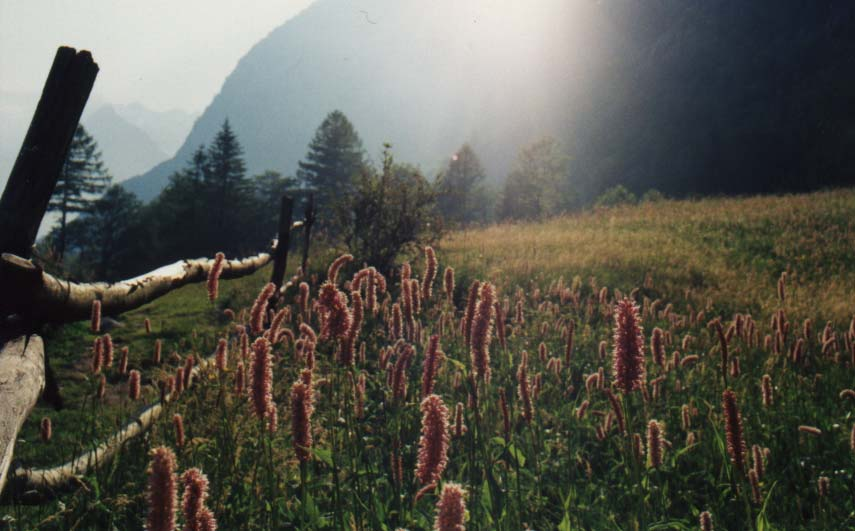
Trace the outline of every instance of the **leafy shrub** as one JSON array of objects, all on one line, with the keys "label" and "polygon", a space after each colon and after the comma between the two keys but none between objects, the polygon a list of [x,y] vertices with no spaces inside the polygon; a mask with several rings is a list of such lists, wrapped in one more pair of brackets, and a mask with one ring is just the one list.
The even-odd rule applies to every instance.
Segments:
[{"label": "leafy shrub", "polygon": [[617,185],[606,190],[599,196],[595,202],[595,207],[609,207],[627,204],[635,204],[637,200],[636,196],[630,191],[622,185]]},{"label": "leafy shrub", "polygon": [[641,202],[658,202],[666,199],[666,197],[663,193],[656,189],[651,188],[644,193],[641,198]]},{"label": "leafy shrub", "polygon": [[359,263],[371,264],[381,271],[388,271],[398,255],[436,240],[440,233],[440,221],[435,211],[436,194],[432,186],[416,168],[405,164],[396,164],[391,154],[390,145],[385,144],[383,168],[379,173],[372,169],[365,170],[353,183],[353,192],[342,200],[338,207],[338,225],[341,229],[341,236],[344,243]]}]

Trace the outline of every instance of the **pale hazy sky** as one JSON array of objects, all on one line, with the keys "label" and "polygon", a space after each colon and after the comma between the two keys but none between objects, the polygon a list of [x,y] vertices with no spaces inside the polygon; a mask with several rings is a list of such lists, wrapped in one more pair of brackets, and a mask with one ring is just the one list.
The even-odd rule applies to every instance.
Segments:
[{"label": "pale hazy sky", "polygon": [[39,94],[56,49],[60,44],[90,50],[101,68],[89,103],[107,102],[121,104],[138,102],[154,110],[180,109],[199,112],[209,103],[237,62],[256,42],[310,4],[312,0],[107,0],[0,0],[0,98],[5,93]]}]

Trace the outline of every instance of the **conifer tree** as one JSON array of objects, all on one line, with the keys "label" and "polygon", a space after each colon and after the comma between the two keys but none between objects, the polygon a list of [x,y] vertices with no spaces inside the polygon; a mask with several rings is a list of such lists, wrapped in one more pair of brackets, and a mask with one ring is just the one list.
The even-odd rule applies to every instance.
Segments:
[{"label": "conifer tree", "polygon": [[151,217],[156,225],[155,229],[161,260],[174,260],[189,256],[205,256],[210,254],[209,243],[213,238],[209,236],[209,216],[211,208],[207,203],[209,198],[206,192],[205,183],[208,172],[208,157],[205,145],[197,147],[192,158],[183,169],[170,176],[169,183],[150,206],[157,214]]},{"label": "conifer tree", "polygon": [[110,182],[111,178],[101,159],[95,139],[88,133],[82,125],[78,125],[73,137],[68,154],[47,209],[60,213],[59,228],[56,253],[60,262],[65,254],[68,218],[69,214],[90,212],[99,195],[106,189]]},{"label": "conifer tree", "polygon": [[294,177],[286,177],[275,171],[268,170],[251,178],[253,190],[253,206],[247,226],[249,227],[248,240],[253,248],[261,249],[268,245],[272,238],[277,238],[277,234],[282,196],[288,194],[294,201],[293,219],[299,219],[300,204],[303,193]]},{"label": "conifer tree", "polygon": [[103,196],[94,202],[91,210],[68,224],[68,239],[69,253],[78,250],[81,269],[78,273],[82,276],[90,275],[92,279],[105,281],[118,279],[120,271],[127,269],[131,265],[128,260],[135,251],[136,239],[135,234],[139,226],[141,204],[135,195],[117,184],[107,189]]},{"label": "conifer tree", "polygon": [[227,118],[207,151],[207,159],[200,170],[203,174],[207,202],[206,209],[208,216],[207,226],[209,239],[206,243],[212,249],[218,246],[223,252],[237,253],[242,250],[241,237],[241,225],[252,194],[251,184],[246,174],[242,148]]},{"label": "conifer tree", "polygon": [[314,190],[319,224],[329,226],[330,215],[335,209],[338,202],[353,190],[354,180],[365,168],[365,158],[361,140],[352,124],[341,111],[335,110],[328,114],[317,130],[309,146],[309,150],[304,161],[300,161],[297,177],[306,186]]}]

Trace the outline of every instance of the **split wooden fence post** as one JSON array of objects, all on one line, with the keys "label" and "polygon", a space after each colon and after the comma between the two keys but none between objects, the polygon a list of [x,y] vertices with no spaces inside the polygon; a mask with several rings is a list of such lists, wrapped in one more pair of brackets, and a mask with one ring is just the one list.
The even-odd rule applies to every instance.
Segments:
[{"label": "split wooden fence post", "polygon": [[62,169],[75,131],[98,72],[98,66],[88,51],[80,51],[67,47],[60,47],[57,51],[40,99],[0,201],[0,252],[11,253],[24,258],[29,258],[42,220]]},{"label": "split wooden fence post", "polygon": [[[69,47],[60,47],[57,51],[27,133],[0,200],[0,252],[29,258],[41,223],[65,161],[75,131],[98,72],[98,66],[88,51],[78,51]],[[31,333],[35,323],[9,320],[7,312],[0,313],[0,492],[4,488],[19,431],[46,385],[44,344],[39,336]],[[8,269],[0,267],[0,290],[7,299],[10,295]]]},{"label": "split wooden fence post", "polygon": [[315,219],[314,202],[314,194],[310,194],[306,208],[304,218],[304,236],[301,267],[301,273],[304,278],[308,278],[307,267],[310,242],[312,225],[313,225]]},{"label": "split wooden fence post", "polygon": [[273,257],[273,268],[270,281],[276,286],[276,290],[271,302],[274,306],[279,297],[279,290],[282,286],[287,266],[287,260],[290,243],[290,232],[292,224],[293,210],[293,201],[291,197],[284,195],[281,197],[278,233],[278,238]]}]

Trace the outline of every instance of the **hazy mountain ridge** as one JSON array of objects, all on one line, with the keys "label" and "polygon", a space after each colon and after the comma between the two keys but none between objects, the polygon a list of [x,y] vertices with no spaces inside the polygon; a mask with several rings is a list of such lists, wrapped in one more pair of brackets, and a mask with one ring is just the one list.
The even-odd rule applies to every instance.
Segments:
[{"label": "hazy mountain ridge", "polygon": [[104,162],[115,182],[120,182],[149,168],[168,157],[168,156],[146,132],[121,117],[112,105],[105,105],[83,117],[82,123],[96,140]]},{"label": "hazy mountain ridge", "polygon": [[511,168],[519,147],[547,134],[559,139],[570,158],[570,189],[584,205],[610,185],[623,184],[638,194],[653,187],[673,196],[801,191],[855,183],[855,98],[855,4],[826,0],[782,3],[773,10],[764,4],[733,1],[661,0],[640,3],[617,0],[548,0],[518,5],[496,0],[475,0],[463,4],[442,0],[426,5],[414,0],[319,0],[256,44],[240,61],[173,157],[124,185],[145,200],[155,197],[199,145],[209,143],[227,117],[244,147],[249,174],[271,169],[292,176],[317,126],[331,109],[342,109],[360,133],[367,153],[376,159],[384,141],[392,142],[397,160],[417,164],[432,177],[460,144],[470,141],[492,181],[501,181]]},{"label": "hazy mountain ridge", "polygon": [[[125,187],[149,200],[166,184],[169,174],[181,168],[199,144],[208,143],[224,119],[228,118],[243,145],[249,173],[272,169],[292,175],[318,125],[329,110],[340,109],[351,119],[360,134],[368,154],[376,158],[384,141],[392,141],[396,158],[419,165],[429,174],[435,173],[464,141],[472,142],[492,178],[505,174],[519,146],[545,134],[559,134],[570,118],[565,101],[571,90],[569,77],[544,86],[543,74],[569,63],[567,42],[568,35],[561,23],[567,3],[555,0],[537,3],[535,18],[557,21],[547,35],[540,24],[530,28],[514,25],[521,8],[507,8],[501,3],[484,1],[465,7],[444,0],[425,10],[419,2],[321,0],[271,33],[243,57],[218,94],[199,119],[175,158],[128,182]],[[521,32],[529,36],[502,41],[502,30]]]},{"label": "hazy mountain ridge", "polygon": [[[104,161],[116,183],[149,169],[172,156],[184,140],[191,127],[196,114],[181,110],[153,111],[138,103],[124,104],[101,103],[101,101],[90,101],[80,121],[96,139]],[[2,91],[0,95],[0,184],[4,184],[14,163],[39,99],[39,94]]]},{"label": "hazy mountain ridge", "polygon": [[190,112],[179,109],[172,109],[164,111],[156,111],[148,108],[139,103],[135,102],[127,104],[112,105],[117,114],[127,121],[145,132],[169,158],[173,156],[183,143],[192,127],[193,123],[199,114],[195,112]]}]

